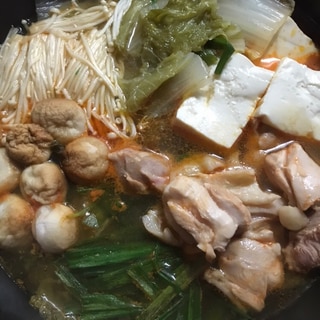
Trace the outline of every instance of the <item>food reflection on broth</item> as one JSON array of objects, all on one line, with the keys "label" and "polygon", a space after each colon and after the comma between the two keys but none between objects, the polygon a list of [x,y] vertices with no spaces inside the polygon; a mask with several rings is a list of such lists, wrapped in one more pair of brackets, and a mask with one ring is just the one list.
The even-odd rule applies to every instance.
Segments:
[{"label": "food reflection on broth", "polygon": [[[310,39],[305,36],[290,17],[293,9],[291,1],[279,14],[282,18],[275,23],[278,37],[269,39],[268,49],[242,47],[246,41],[236,23],[224,21],[216,13],[216,1],[187,2],[186,9],[181,1],[122,1],[94,1],[81,7],[74,1],[66,11],[53,10],[50,17],[32,25],[27,35],[21,36],[12,29],[1,49],[0,67],[5,75],[0,84],[2,181],[0,181],[0,231],[1,263],[15,279],[21,279],[23,286],[32,296],[31,304],[38,308],[45,319],[155,319],[161,316],[175,319],[181,317],[209,319],[212,312],[237,320],[271,312],[285,306],[272,301],[272,297],[285,297],[288,301],[313,280],[310,275],[320,264],[317,241],[320,231],[319,205],[320,193],[319,114],[320,65],[319,52]],[[198,37],[186,27],[188,20],[193,29],[200,10],[206,10],[199,31],[205,39],[194,45],[185,40],[178,50],[173,40],[161,48],[162,31],[156,21],[167,24],[173,12],[181,18],[165,36],[185,26],[191,40]],[[182,6],[188,14],[193,4],[196,10],[190,16],[180,13]],[[216,71],[223,59],[222,74]]]}]

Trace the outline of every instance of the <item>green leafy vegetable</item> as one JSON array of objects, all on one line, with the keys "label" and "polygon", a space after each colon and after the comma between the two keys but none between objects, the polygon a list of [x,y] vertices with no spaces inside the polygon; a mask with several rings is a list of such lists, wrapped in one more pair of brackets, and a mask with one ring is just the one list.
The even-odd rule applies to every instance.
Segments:
[{"label": "green leafy vegetable", "polygon": [[123,79],[121,82],[122,87],[127,98],[127,106],[130,111],[135,111],[142,108],[143,104],[149,96],[161,86],[164,82],[173,77],[180,72],[181,72],[187,61],[189,57],[182,52],[179,51],[169,56],[164,59],[154,68],[152,70],[145,66],[140,69],[140,74],[139,74],[132,78]]},{"label": "green leafy vegetable", "polygon": [[180,51],[187,53],[193,51],[200,51],[208,39],[212,39],[219,35],[224,34],[222,27],[222,19],[216,13],[216,1],[200,0],[169,0],[168,5],[161,9],[150,10],[146,16],[142,23],[144,46],[149,49],[142,49],[142,57],[153,65],[174,53]]},{"label": "green leafy vegetable", "polygon": [[217,65],[215,69],[215,74],[219,75],[221,74],[224,67],[235,50],[228,40],[223,36],[219,36],[214,39],[207,42],[205,46],[205,49],[209,50],[218,51],[222,51],[222,53]]},{"label": "green leafy vegetable", "polygon": [[66,266],[61,264],[57,264],[56,274],[57,274],[60,279],[71,291],[75,293],[85,294],[87,293],[87,290],[78,280],[71,272],[70,273],[67,267],[66,269]]},{"label": "green leafy vegetable", "polygon": [[150,276],[153,271],[154,266],[153,261],[149,260],[148,261],[144,261],[137,263],[128,270],[128,274],[136,285],[137,285],[137,287],[141,289],[146,296],[151,299],[155,297],[156,293],[159,289],[158,285],[153,281],[150,281]]},{"label": "green leafy vegetable", "polygon": [[[200,51],[202,47],[208,39],[212,39],[219,35],[224,34],[222,27],[222,19],[216,14],[217,4],[216,0],[169,0],[165,7],[153,9],[149,2],[144,0],[134,0],[131,6],[122,21],[122,23],[116,43],[119,50],[125,55],[129,54],[131,57],[138,58],[143,63],[148,63],[153,68],[157,66],[159,62],[173,54],[180,51],[186,53],[193,51]],[[135,45],[133,50],[130,45],[133,37],[141,39],[139,45]]]},{"label": "green leafy vegetable", "polygon": [[77,247],[73,248],[66,252],[65,257],[67,260],[70,268],[82,268],[95,267],[103,265],[114,264],[126,262],[135,259],[149,255],[153,252],[155,246],[148,244],[143,243],[125,244],[113,244],[109,245],[96,243],[88,243],[90,244]]},{"label": "green leafy vegetable", "polygon": [[157,316],[165,311],[169,307],[171,302],[178,296],[178,293],[187,289],[190,284],[201,275],[207,266],[203,261],[199,260],[192,264],[182,264],[174,271],[175,277],[175,282],[170,284],[163,290],[159,294],[141,313],[138,318],[140,320],[150,320],[157,319]]},{"label": "green leafy vegetable", "polygon": [[211,49],[204,48],[202,51],[196,53],[206,62],[206,63],[209,67],[210,66],[217,63],[219,59],[214,51]]},{"label": "green leafy vegetable", "polygon": [[89,294],[82,296],[83,313],[81,316],[81,320],[94,319],[94,320],[101,319],[101,320],[108,319],[114,319],[118,317],[138,314],[142,308],[140,306],[130,302],[127,302],[113,295],[109,294],[101,294]]},{"label": "green leafy vegetable", "polygon": [[[66,252],[63,258],[56,262],[57,268],[56,273],[60,279],[81,304],[81,319],[115,319],[122,316],[136,316],[140,319],[173,319],[179,314],[184,316],[188,319],[197,319],[201,309],[201,288],[196,285],[191,285],[203,272],[208,266],[203,256],[198,256],[186,264],[178,250],[153,241],[116,244],[112,244],[108,241],[100,239],[77,247]],[[89,262],[79,263],[80,258]],[[113,279],[111,287],[108,282]],[[103,265],[101,261],[101,255],[103,259]],[[114,282],[118,282],[117,287]]]},{"label": "green leafy vegetable", "polygon": [[141,109],[150,95],[166,81],[182,70],[185,57],[188,53],[202,51],[207,41],[222,35],[227,37],[226,32],[232,29],[233,35],[236,27],[230,29],[230,24],[225,22],[217,13],[217,0],[169,0],[164,7],[154,7],[150,1],[142,0],[135,0],[123,18],[116,44],[118,50],[125,62],[125,79],[120,83],[127,98],[127,105],[130,111],[135,111]]},{"label": "green leafy vegetable", "polygon": [[184,319],[189,320],[201,320],[202,318],[201,308],[202,300],[202,292],[201,287],[198,281],[194,281],[190,286],[188,300],[187,314]]},{"label": "green leafy vegetable", "polygon": [[[154,80],[156,85],[154,94],[150,96],[146,96],[146,103],[145,114],[150,117],[157,117],[167,114],[176,107],[178,101],[180,101],[182,97],[186,97],[190,96],[199,89],[207,84],[209,71],[207,66],[197,54],[193,53],[188,53],[180,58],[176,55],[176,64],[171,60],[172,56],[164,61],[168,68],[172,68],[173,77],[166,81],[161,85],[157,82],[161,77],[158,75],[165,74],[162,69],[159,73],[147,73],[143,81],[136,83],[135,79],[129,84],[132,91],[130,92],[135,92],[135,90],[144,89],[139,87],[140,85],[144,85],[144,81],[148,80],[147,82]],[[163,65],[161,62],[159,68]],[[167,60],[169,60],[169,64],[167,64]],[[133,84],[137,84],[136,88]]]}]

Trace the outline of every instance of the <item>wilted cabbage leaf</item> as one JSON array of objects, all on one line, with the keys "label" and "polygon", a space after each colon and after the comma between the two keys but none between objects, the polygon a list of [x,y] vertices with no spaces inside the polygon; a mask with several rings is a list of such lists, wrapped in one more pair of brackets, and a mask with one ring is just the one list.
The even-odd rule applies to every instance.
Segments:
[{"label": "wilted cabbage leaf", "polygon": [[131,6],[122,19],[120,30],[116,42],[116,46],[125,62],[125,76],[121,84],[123,90],[127,98],[127,104],[129,111],[135,111],[142,108],[145,101],[159,86],[179,72],[180,72],[186,55],[191,52],[198,52],[202,50],[207,41],[221,35],[227,36],[225,31],[232,29],[233,34],[238,33],[217,14],[217,0],[171,0],[167,1],[133,0]]}]

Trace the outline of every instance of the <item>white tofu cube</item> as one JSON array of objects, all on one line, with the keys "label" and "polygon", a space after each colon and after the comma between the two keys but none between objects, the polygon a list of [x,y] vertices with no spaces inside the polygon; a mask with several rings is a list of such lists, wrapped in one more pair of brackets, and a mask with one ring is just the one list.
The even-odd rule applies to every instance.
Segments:
[{"label": "white tofu cube", "polygon": [[263,122],[282,131],[293,135],[310,137],[320,141],[320,71],[315,71],[289,58],[284,58],[281,61],[274,75],[266,93],[262,100],[260,105],[257,109],[255,116],[260,117]]},{"label": "white tofu cube", "polygon": [[313,54],[317,54],[318,50],[312,40],[306,35],[302,31],[291,17],[288,17],[285,23],[279,31],[276,37],[266,53],[263,58],[280,58],[288,57],[301,62],[309,56]]},{"label": "white tofu cube", "polygon": [[[174,125],[190,131],[193,134],[227,148],[231,147],[239,137],[254,111],[257,103],[266,90],[272,76],[273,72],[256,66],[247,58],[243,54],[235,53],[225,67],[221,76],[217,77],[212,76],[212,86],[205,91],[196,96],[185,99],[178,109],[174,121]],[[215,67],[211,67],[213,72]]]}]

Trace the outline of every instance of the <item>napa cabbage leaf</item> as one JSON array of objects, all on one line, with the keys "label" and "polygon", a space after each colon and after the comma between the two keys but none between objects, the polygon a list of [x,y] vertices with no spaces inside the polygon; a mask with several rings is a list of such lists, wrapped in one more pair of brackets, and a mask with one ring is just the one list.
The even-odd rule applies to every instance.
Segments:
[{"label": "napa cabbage leaf", "polygon": [[136,111],[145,107],[148,101],[148,97],[164,83],[181,71],[185,62],[185,57],[191,52],[201,52],[208,41],[220,36],[228,37],[228,32],[236,39],[241,31],[236,27],[225,21],[217,14],[217,0],[171,0],[167,1],[133,0],[130,7],[122,19],[118,36],[115,43],[118,52],[125,64],[125,74],[120,84],[127,99],[127,106],[129,111]]}]

